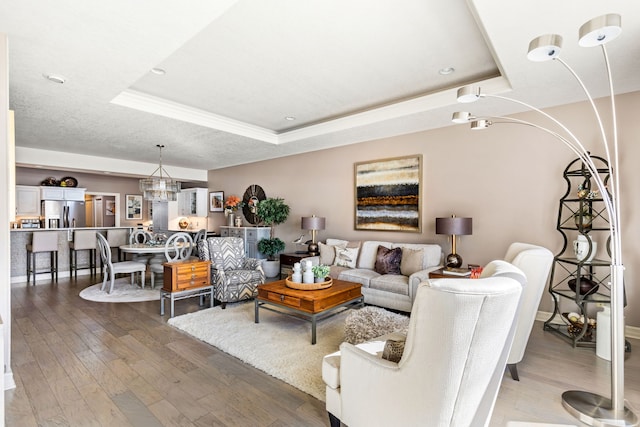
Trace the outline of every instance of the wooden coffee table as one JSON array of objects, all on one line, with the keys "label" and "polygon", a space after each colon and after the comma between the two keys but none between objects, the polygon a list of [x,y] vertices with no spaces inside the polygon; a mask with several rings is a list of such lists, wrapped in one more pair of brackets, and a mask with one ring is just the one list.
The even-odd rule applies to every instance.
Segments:
[{"label": "wooden coffee table", "polygon": [[255,301],[255,323],[259,323],[259,312],[260,308],[283,314],[289,314],[310,321],[312,325],[311,345],[316,343],[316,321],[330,317],[345,309],[356,307],[362,307],[364,303],[361,291],[361,284],[334,279],[331,287],[319,290],[298,290],[287,287],[284,279],[258,286],[258,295]]}]

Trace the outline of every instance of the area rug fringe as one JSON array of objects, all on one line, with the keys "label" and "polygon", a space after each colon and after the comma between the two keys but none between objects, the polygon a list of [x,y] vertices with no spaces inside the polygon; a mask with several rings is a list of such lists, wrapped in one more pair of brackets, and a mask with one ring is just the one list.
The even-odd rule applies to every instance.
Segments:
[{"label": "area rug fringe", "polygon": [[319,322],[317,328],[317,344],[311,345],[311,324],[300,319],[263,310],[260,311],[260,323],[254,323],[254,302],[229,304],[224,311],[219,306],[172,318],[167,323],[198,339],[212,345],[250,365],[301,390],[320,400],[325,401],[325,389],[321,374],[322,358],[327,354],[337,351],[344,340],[344,324],[346,313],[342,313]]}]

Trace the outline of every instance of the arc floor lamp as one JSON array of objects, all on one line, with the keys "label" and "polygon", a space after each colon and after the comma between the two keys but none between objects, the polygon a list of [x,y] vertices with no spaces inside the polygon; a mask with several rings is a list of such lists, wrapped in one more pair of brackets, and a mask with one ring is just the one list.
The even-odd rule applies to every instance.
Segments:
[{"label": "arc floor lamp", "polygon": [[540,114],[550,121],[557,131],[535,123],[507,117],[475,117],[467,112],[453,113],[453,123],[470,123],[473,130],[485,129],[493,124],[507,123],[525,125],[545,132],[553,136],[574,152],[586,166],[603,197],[608,218],[611,243],[611,393],[610,399],[591,392],[573,390],[564,392],[562,396],[563,407],[581,421],[594,426],[638,426],[638,417],[624,403],[624,301],[622,252],[620,222],[620,207],[618,147],[615,100],[610,66],[605,44],[614,39],[621,33],[621,16],[617,14],[608,14],[592,19],[579,28],[579,45],[585,47],[601,46],[606,68],[610,94],[612,121],[612,142],[608,140],[601,117],[592,97],[583,82],[570,66],[559,57],[563,37],[555,34],[540,36],[530,42],[527,58],[537,62],[551,60],[560,63],[572,74],[582,88],[591,106],[599,127],[601,140],[609,167],[609,179],[608,186],[603,181],[587,150],[577,137],[565,126],[552,116],[533,106],[518,100],[502,96],[483,93],[478,86],[466,86],[458,89],[458,102],[464,103],[473,102],[482,98],[495,98],[517,103]]}]

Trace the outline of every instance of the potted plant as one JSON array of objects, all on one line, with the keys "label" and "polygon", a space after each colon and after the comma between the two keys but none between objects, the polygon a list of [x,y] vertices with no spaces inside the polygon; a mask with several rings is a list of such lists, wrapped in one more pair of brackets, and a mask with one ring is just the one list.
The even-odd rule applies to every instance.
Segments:
[{"label": "potted plant", "polygon": [[289,207],[282,198],[268,198],[257,204],[257,215],[260,219],[261,225],[270,226],[270,239],[261,239],[258,243],[258,248],[259,252],[267,256],[267,260],[263,263],[263,267],[266,277],[275,277],[279,274],[280,268],[280,263],[277,255],[285,249],[285,243],[280,239],[275,237],[275,226],[286,221],[290,211]]},{"label": "potted plant", "polygon": [[314,274],[316,284],[317,283],[324,282],[330,272],[330,267],[326,265],[316,265],[312,267],[312,270]]}]

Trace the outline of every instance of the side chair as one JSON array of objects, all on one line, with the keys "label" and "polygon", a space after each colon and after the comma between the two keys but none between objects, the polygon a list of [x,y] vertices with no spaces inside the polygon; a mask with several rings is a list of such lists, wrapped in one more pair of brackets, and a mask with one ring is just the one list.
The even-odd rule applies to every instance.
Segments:
[{"label": "side chair", "polygon": [[111,249],[105,237],[101,234],[96,232],[97,241],[100,251],[102,261],[105,268],[105,272],[101,289],[103,291],[105,290],[108,276],[110,283],[108,293],[112,292],[114,287],[115,275],[120,273],[131,274],[131,284],[133,284],[136,273],[140,273],[141,285],[144,289],[145,276],[147,264],[133,261],[112,262]]}]

